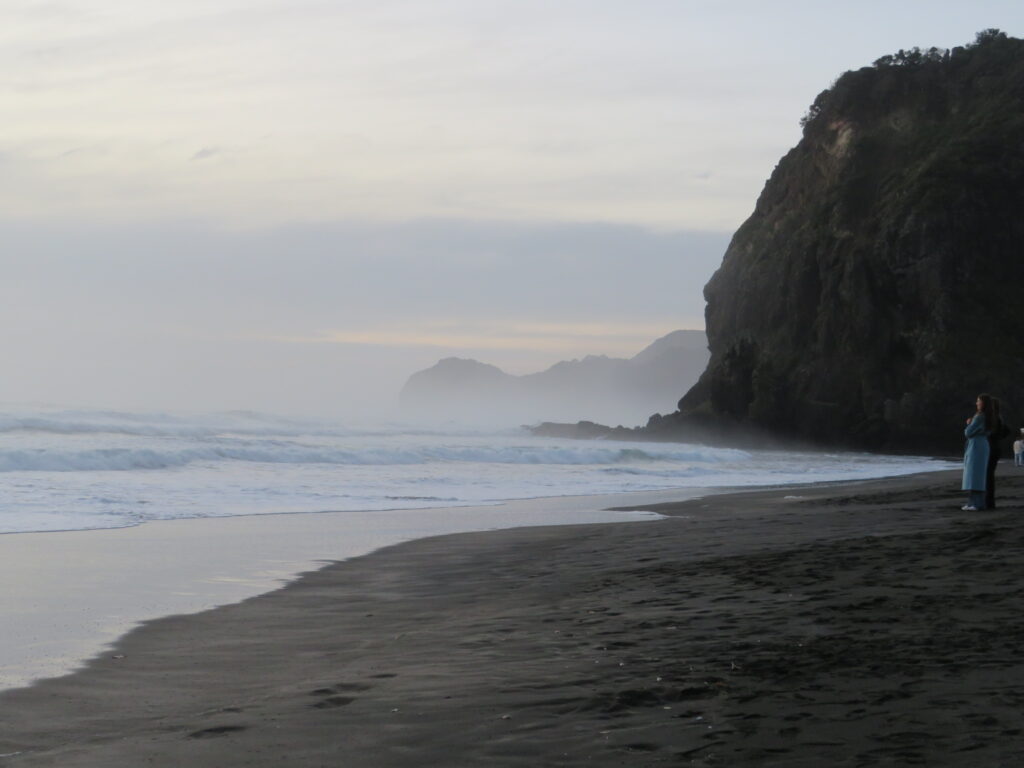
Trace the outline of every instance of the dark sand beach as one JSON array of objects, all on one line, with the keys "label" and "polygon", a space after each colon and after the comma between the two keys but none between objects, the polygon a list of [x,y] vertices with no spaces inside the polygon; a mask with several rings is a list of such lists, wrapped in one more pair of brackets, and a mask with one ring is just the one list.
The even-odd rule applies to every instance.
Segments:
[{"label": "dark sand beach", "polygon": [[1024,766],[1024,478],[1004,461],[1000,470],[1001,508],[987,513],[962,513],[958,472],[853,484],[753,491],[661,506],[668,518],[656,522],[527,529],[441,537],[406,543],[311,573],[281,590],[206,613],[151,621],[78,673],[0,695],[0,766],[417,766],[972,766]]}]

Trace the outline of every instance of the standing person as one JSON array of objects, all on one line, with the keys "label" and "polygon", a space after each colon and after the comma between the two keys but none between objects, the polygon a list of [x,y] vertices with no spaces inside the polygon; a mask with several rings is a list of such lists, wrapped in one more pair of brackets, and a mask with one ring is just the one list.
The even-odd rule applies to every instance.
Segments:
[{"label": "standing person", "polygon": [[1014,442],[1013,447],[1015,458],[1015,466],[1021,467],[1024,466],[1024,427],[1020,431],[1020,437]]},{"label": "standing person", "polygon": [[985,503],[985,509],[995,509],[995,472],[996,466],[1002,454],[1001,446],[1005,438],[1009,436],[1009,430],[1001,419],[999,399],[992,397],[992,409],[993,421],[989,423],[987,430],[987,437],[989,445],[989,455],[986,470]]},{"label": "standing person", "polygon": [[976,400],[976,413],[968,419],[964,434],[967,439],[965,450],[962,489],[969,491],[968,503],[961,508],[965,511],[978,511],[984,509],[985,501],[985,484],[989,449],[986,424],[994,423],[991,395],[981,393]]}]

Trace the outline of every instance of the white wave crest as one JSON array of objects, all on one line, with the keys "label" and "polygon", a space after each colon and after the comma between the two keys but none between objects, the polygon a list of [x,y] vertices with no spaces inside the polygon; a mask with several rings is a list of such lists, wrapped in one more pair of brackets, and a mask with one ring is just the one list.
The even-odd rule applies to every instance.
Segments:
[{"label": "white wave crest", "polygon": [[357,447],[317,446],[282,440],[245,441],[221,439],[207,443],[200,442],[179,448],[48,448],[0,450],[0,472],[38,471],[46,472],[158,470],[175,468],[200,463],[239,462],[274,464],[387,465],[457,463],[545,465],[628,465],[670,462],[678,465],[711,464],[741,460],[747,456],[741,451],[688,446],[677,449],[644,450],[605,444],[564,446],[530,445],[429,444],[416,446],[364,446]]},{"label": "white wave crest", "polygon": [[463,428],[443,429],[421,429],[402,424],[375,424],[371,428],[338,424],[327,421],[308,421],[244,411],[197,415],[187,417],[158,413],[137,414],[113,411],[48,411],[40,413],[20,414],[0,411],[0,435],[14,433],[38,433],[54,435],[118,435],[146,437],[210,438],[225,435],[256,437],[301,437],[306,436],[335,437],[432,436],[463,436],[494,434],[493,430]]}]

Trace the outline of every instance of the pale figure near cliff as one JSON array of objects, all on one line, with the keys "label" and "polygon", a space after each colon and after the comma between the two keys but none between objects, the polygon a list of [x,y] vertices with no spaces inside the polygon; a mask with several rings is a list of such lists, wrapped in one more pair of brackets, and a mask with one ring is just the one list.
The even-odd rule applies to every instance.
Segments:
[{"label": "pale figure near cliff", "polygon": [[966,511],[979,511],[985,508],[986,475],[989,455],[989,444],[987,436],[987,424],[994,423],[991,398],[988,394],[981,394],[976,401],[976,413],[968,419],[964,434],[967,441],[965,449],[962,489],[969,492],[968,502],[961,508]]}]

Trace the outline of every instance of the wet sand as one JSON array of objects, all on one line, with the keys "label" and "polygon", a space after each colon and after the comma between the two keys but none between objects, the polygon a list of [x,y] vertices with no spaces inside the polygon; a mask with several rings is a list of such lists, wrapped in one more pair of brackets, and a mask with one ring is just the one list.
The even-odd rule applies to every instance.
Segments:
[{"label": "wet sand", "polygon": [[[562,499],[530,499],[509,501],[499,505],[386,511],[299,513],[150,521],[134,527],[0,535],[0,617],[0,691],[25,686],[36,680],[70,673],[142,622],[170,615],[189,614],[237,602],[279,588],[304,572],[409,540],[447,534],[563,523],[623,522],[637,518],[657,519],[653,512],[622,513],[605,510],[623,496],[608,495]],[[630,502],[654,503],[672,497],[655,492],[629,495]]]},{"label": "wet sand", "polygon": [[740,493],[657,507],[668,518],[657,522],[523,529],[439,537],[401,544],[309,574],[283,589],[205,613],[150,621],[79,673],[0,694],[0,766],[656,766],[1018,766],[1024,764],[1024,477],[1005,462],[1000,467],[1001,508],[987,513],[962,513],[957,472],[855,484]]}]

